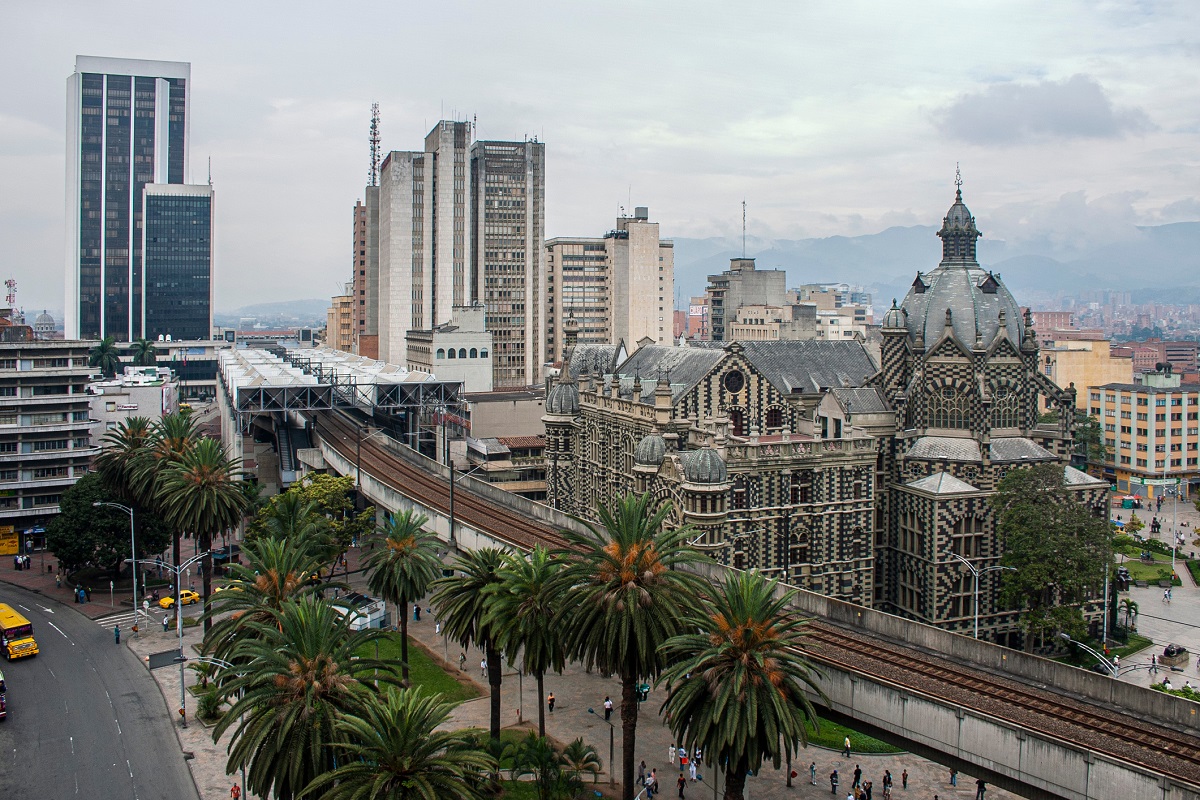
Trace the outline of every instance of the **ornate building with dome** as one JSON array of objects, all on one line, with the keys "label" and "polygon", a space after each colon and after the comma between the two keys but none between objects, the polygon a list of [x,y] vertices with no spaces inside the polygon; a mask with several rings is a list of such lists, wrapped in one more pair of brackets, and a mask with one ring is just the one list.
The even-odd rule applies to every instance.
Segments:
[{"label": "ornate building with dome", "polygon": [[[996,610],[1000,548],[989,500],[997,482],[1014,466],[1051,462],[1063,465],[1065,484],[1083,493],[1085,501],[1105,514],[1108,485],[1069,467],[1075,390],[1061,390],[1039,371],[1035,332],[999,276],[981,268],[976,259],[977,228],[959,190],[940,231],[943,257],[934,270],[918,273],[907,296],[883,317],[881,363],[875,363],[860,342],[830,340],[696,343],[671,347],[645,342],[627,357],[622,346],[575,344],[569,337],[565,365],[547,392],[546,409],[548,503],[584,518],[626,491],[648,492],[673,506],[673,524],[693,523],[698,529],[694,544],[729,566],[760,569],[802,588],[956,630],[969,630],[975,617],[973,568],[980,571],[980,634],[1006,635],[1015,628],[1015,614]],[[1040,401],[1061,412],[1054,425],[1038,425]]]}]

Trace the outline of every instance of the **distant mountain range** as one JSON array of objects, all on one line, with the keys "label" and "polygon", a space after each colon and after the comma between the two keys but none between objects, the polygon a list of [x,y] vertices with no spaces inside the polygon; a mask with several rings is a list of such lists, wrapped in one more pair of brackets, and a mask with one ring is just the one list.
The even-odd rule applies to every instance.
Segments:
[{"label": "distant mountain range", "polygon": [[[985,237],[979,241],[980,264],[998,273],[1021,304],[1052,301],[1057,295],[1078,293],[1091,289],[1114,289],[1130,291],[1135,302],[1200,303],[1200,221],[1137,228],[1123,241],[1074,252],[1059,252],[1048,242],[1017,245]],[[746,254],[756,258],[757,269],[786,269],[788,288],[806,283],[841,282],[865,286],[873,293],[876,306],[882,308],[905,296],[917,271],[931,271],[939,262],[941,249],[935,226],[892,227],[877,234],[800,239],[748,239]],[[686,308],[689,297],[703,295],[708,275],[728,270],[729,260],[742,254],[740,238],[675,239],[675,278],[678,307]],[[300,324],[323,324],[330,298],[252,304],[216,314],[229,325],[244,317],[296,320]]]},{"label": "distant mountain range", "polygon": [[[1124,241],[1055,257],[1045,254],[1054,250],[1045,243],[1020,246],[986,238],[979,240],[980,265],[997,272],[1022,304],[1092,289],[1116,289],[1132,291],[1134,302],[1200,302],[1200,221],[1138,228]],[[851,237],[839,236],[793,240],[748,240],[746,254],[756,258],[757,269],[786,269],[788,288],[807,283],[842,282],[866,286],[874,295],[875,305],[882,307],[905,295],[917,271],[933,270],[940,258],[941,244],[933,226],[893,227],[876,234]],[[675,279],[679,306],[685,306],[689,297],[703,294],[708,276],[728,269],[730,258],[741,256],[741,241],[724,238],[697,239],[675,238]]]}]

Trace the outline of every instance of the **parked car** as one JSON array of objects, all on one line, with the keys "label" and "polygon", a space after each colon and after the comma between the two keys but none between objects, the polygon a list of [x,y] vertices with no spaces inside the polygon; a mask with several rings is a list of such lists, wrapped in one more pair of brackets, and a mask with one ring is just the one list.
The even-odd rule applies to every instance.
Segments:
[{"label": "parked car", "polygon": [[[180,593],[180,605],[187,605],[199,602],[201,596],[193,590],[182,590]],[[159,600],[159,607],[165,609],[169,609],[174,606],[175,600],[173,596],[167,596]]]}]

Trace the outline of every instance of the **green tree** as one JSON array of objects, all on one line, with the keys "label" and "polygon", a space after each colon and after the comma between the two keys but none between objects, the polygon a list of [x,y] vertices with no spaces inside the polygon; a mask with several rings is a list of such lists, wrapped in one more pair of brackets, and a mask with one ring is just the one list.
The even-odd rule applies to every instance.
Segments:
[{"label": "green tree", "polygon": [[1126,621],[1126,627],[1132,630],[1135,622],[1138,615],[1139,609],[1138,603],[1128,596],[1121,600],[1120,606],[1125,615]]},{"label": "green tree", "polygon": [[344,741],[336,745],[340,766],[316,778],[303,793],[304,797],[318,797],[322,800],[480,800],[490,796],[486,786],[487,774],[495,769],[494,761],[461,732],[437,730],[447,720],[454,706],[422,693],[419,689],[390,690],[381,700],[367,704],[361,716],[339,719],[337,728]]},{"label": "green tree", "polygon": [[727,764],[725,800],[742,800],[747,772],[757,773],[765,760],[778,769],[785,755],[789,760],[806,742],[806,724],[817,724],[817,716],[808,698],[807,689],[822,694],[816,682],[818,674],[805,657],[805,620],[789,609],[796,592],[778,593],[778,581],[768,581],[756,572],[731,573],[703,605],[697,618],[688,620],[695,630],[669,639],[663,648],[670,665],[659,679],[668,684],[668,696],[662,708],[676,739],[691,751],[700,746],[711,764]]},{"label": "green tree", "polygon": [[545,738],[541,737],[530,731],[523,739],[516,743],[513,753],[513,775],[518,779],[525,776],[530,776],[536,788],[538,800],[558,800],[576,793],[580,785],[579,777],[565,767],[565,761],[561,753]]},{"label": "green tree", "polygon": [[555,554],[564,565],[555,582],[559,601],[553,625],[564,631],[566,653],[603,672],[618,674],[622,684],[622,783],[624,800],[633,800],[638,706],[636,687],[640,679],[655,680],[665,665],[661,648],[666,641],[684,631],[685,611],[696,607],[703,583],[695,574],[674,569],[705,558],[686,543],[691,530],[686,526],[669,530],[663,528],[671,507],[666,503],[651,513],[649,495],[628,495],[618,499],[611,508],[597,508],[600,527],[585,522],[586,532],[563,531],[570,547]]},{"label": "green tree", "polygon": [[148,455],[153,436],[153,425],[148,417],[133,416],[119,422],[116,427],[106,433],[102,440],[102,451],[95,459],[95,471],[112,494],[126,504],[141,505],[145,499],[135,489],[136,477]]},{"label": "green tree", "polygon": [[1002,565],[1015,568],[1004,573],[1001,586],[1001,601],[1009,607],[1021,609],[1026,651],[1032,651],[1036,639],[1061,631],[1077,638],[1086,630],[1081,607],[1091,589],[1101,586],[1112,561],[1112,535],[1104,508],[1100,515],[1083,505],[1078,496],[1064,487],[1062,466],[1056,463],[1011,470],[998,485],[992,501],[997,513],[997,530],[1003,543]]},{"label": "green tree", "polygon": [[553,578],[559,567],[547,549],[538,544],[529,554],[508,554],[500,573],[501,582],[492,588],[493,595],[487,614],[487,621],[497,633],[497,646],[511,663],[521,657],[523,670],[537,678],[539,735],[545,737],[545,711],[544,676],[551,669],[561,673],[565,660],[564,645],[558,627],[548,622],[554,617],[558,601],[554,591]]},{"label": "green tree", "polygon": [[253,536],[247,536],[247,541],[257,541],[264,538],[286,540],[327,562],[339,551],[333,540],[328,519],[318,511],[317,504],[296,492],[288,491],[275,497],[260,510],[255,522]]},{"label": "green tree", "polygon": [[[150,437],[145,441],[145,454],[131,462],[132,469],[129,479],[130,490],[138,499],[139,506],[150,508],[165,518],[161,502],[163,494],[161,483],[164,479],[169,466],[180,461],[194,447],[198,437],[193,421],[187,415],[171,414],[163,417],[152,425]],[[181,563],[181,532],[176,526],[173,531],[172,556],[174,565]],[[174,576],[175,592],[179,591],[181,577],[177,572]]]},{"label": "green tree", "polygon": [[440,574],[441,562],[437,555],[437,538],[423,529],[428,518],[409,509],[392,516],[385,526],[382,542],[376,544],[366,560],[369,589],[396,606],[401,630],[401,663],[403,681],[407,684],[409,679],[408,650],[408,604],[423,597],[431,584]]},{"label": "green tree", "polygon": [[[203,593],[204,612],[208,612],[211,590],[212,568],[211,548],[214,534],[239,524],[246,504],[246,497],[238,487],[239,465],[229,460],[217,439],[203,438],[180,461],[170,466],[161,484],[160,501],[164,514],[177,529],[197,537],[204,556]],[[204,623],[206,632],[211,628],[211,618],[206,616]]]},{"label": "green tree", "polygon": [[309,595],[317,595],[322,587],[308,579],[319,567],[321,559],[303,547],[282,539],[264,538],[243,546],[242,551],[248,563],[230,565],[230,579],[222,591],[214,594],[205,618],[215,620],[205,637],[204,651],[227,661],[234,661],[234,652],[240,640],[254,633],[251,623],[274,624],[287,603]]},{"label": "green tree", "polygon": [[562,755],[563,767],[582,783],[583,772],[591,774],[594,782],[602,767],[599,755],[593,746],[585,744],[580,736],[571,742],[564,748]]},{"label": "green tree", "polygon": [[1124,530],[1131,535],[1135,535],[1145,528],[1144,522],[1137,516],[1136,512],[1131,512],[1131,516]]},{"label": "green tree", "polygon": [[89,350],[89,366],[100,369],[104,376],[110,378],[114,377],[117,371],[121,369],[121,361],[114,336],[106,336]]},{"label": "green tree", "polygon": [[1083,412],[1076,412],[1076,418],[1074,432],[1074,452],[1090,462],[1104,463],[1110,458],[1111,454],[1105,443],[1102,427],[1098,419]]},{"label": "green tree", "polygon": [[490,700],[490,736],[497,741],[500,735],[501,658],[497,643],[497,631],[487,620],[487,609],[493,595],[488,589],[501,583],[500,571],[504,564],[505,552],[497,548],[483,548],[461,554],[452,564],[455,574],[436,580],[432,585],[432,602],[441,621],[444,633],[464,647],[473,644],[484,652],[488,668],[488,678],[491,689]]},{"label": "green tree", "polygon": [[288,498],[293,501],[297,498],[312,505],[312,511],[324,521],[330,538],[329,559],[332,563],[347,549],[355,538],[365,538],[374,528],[374,507],[369,506],[361,512],[355,513],[353,495],[353,478],[319,474],[308,476],[285,492],[272,498],[265,504],[247,530],[247,538],[252,539],[262,534],[266,519],[273,513],[272,507]]},{"label": "green tree", "polygon": [[342,722],[367,716],[378,695],[373,686],[374,679],[387,686],[399,681],[392,663],[355,656],[361,647],[386,635],[380,628],[351,632],[348,620],[337,613],[331,605],[309,596],[286,602],[273,622],[249,622],[253,634],[241,639],[233,653],[240,663],[236,675],[222,673],[218,680],[224,698],[236,698],[214,729],[212,738],[217,742],[231,728],[235,730],[228,746],[228,772],[247,768],[247,788],[262,797],[272,795],[279,800],[291,800],[318,778],[337,766],[335,745],[347,742]]},{"label": "green tree", "polygon": [[133,364],[137,366],[153,366],[156,362],[157,351],[154,343],[146,338],[137,338],[131,343],[130,352],[133,358]]},{"label": "green tree", "polygon": [[[51,519],[46,530],[47,546],[67,571],[89,566],[97,566],[118,574],[124,560],[130,556],[129,516],[118,509],[92,506],[96,502],[119,502],[123,499],[111,491],[98,473],[87,473],[64,492],[60,500],[60,513]],[[135,510],[136,539],[139,558],[162,552],[171,541],[171,530],[161,519],[149,512]]]}]

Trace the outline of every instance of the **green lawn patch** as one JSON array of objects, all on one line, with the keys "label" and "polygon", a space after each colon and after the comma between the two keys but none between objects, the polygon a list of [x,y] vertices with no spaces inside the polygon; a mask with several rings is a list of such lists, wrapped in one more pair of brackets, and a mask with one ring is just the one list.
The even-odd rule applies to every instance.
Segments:
[{"label": "green lawn patch", "polygon": [[[457,703],[477,697],[480,693],[472,684],[458,681],[455,676],[442,668],[424,649],[419,643],[409,637],[409,660],[410,680],[413,686],[419,686],[430,692],[440,694],[445,701]],[[379,641],[379,658],[388,661],[401,661],[400,633],[392,632]],[[356,653],[361,657],[375,658],[375,644],[367,644]]]},{"label": "green lawn patch", "polygon": [[1179,585],[1178,575],[1172,575],[1169,560],[1164,562],[1159,561],[1149,564],[1138,561],[1129,561],[1121,565],[1128,569],[1131,577],[1134,581],[1141,580],[1156,583],[1160,580],[1167,580],[1174,577],[1174,584]]},{"label": "green lawn patch", "polygon": [[1200,585],[1200,560],[1193,560],[1186,562],[1189,572],[1190,572],[1194,582],[1198,585]]},{"label": "green lawn patch", "polygon": [[[1144,649],[1153,645],[1152,639],[1136,634],[1129,634],[1127,642],[1123,646],[1116,648],[1110,648],[1110,656],[1115,655],[1125,658]],[[1097,662],[1096,658],[1080,648],[1071,647],[1071,653],[1051,658],[1058,662],[1082,668],[1089,668]],[[1100,642],[1088,641],[1083,643],[1099,652],[1102,652]]]},{"label": "green lawn patch", "polygon": [[808,740],[810,744],[840,751],[843,747],[844,739],[849,736],[853,752],[875,754],[892,754],[901,753],[905,751],[888,743],[824,718],[819,718],[819,733],[809,724],[808,729]]}]

